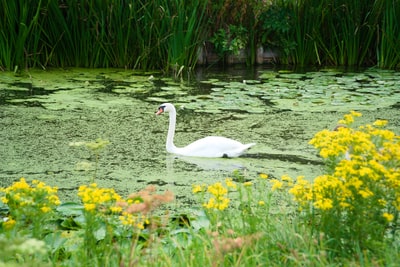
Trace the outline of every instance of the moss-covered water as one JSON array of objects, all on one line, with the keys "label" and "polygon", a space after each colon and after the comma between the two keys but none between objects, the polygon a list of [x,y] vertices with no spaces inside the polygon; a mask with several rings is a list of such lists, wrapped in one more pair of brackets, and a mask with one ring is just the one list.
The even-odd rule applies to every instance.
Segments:
[{"label": "moss-covered water", "polygon": [[[0,78],[0,139],[0,186],[7,186],[21,177],[41,180],[50,185],[59,187],[63,200],[75,200],[77,186],[89,182],[93,175],[87,163],[94,163],[94,155],[87,148],[71,146],[72,142],[89,141],[101,138],[111,142],[100,154],[96,182],[101,186],[115,188],[120,194],[125,195],[151,184],[159,185],[160,190],[169,188],[177,195],[177,205],[189,204],[192,184],[215,182],[232,175],[233,170],[238,169],[250,180],[256,178],[259,173],[267,173],[271,176],[279,177],[286,173],[292,176],[305,175],[311,179],[323,171],[320,159],[316,156],[316,152],[308,143],[315,133],[325,128],[333,129],[342,115],[352,109],[364,113],[359,123],[370,123],[377,119],[389,119],[389,128],[400,134],[400,94],[398,73],[372,70],[362,72],[347,73],[327,71],[295,73],[260,70],[250,73],[204,71],[193,76],[190,81],[177,81],[157,73],[135,73],[119,70],[85,70],[75,69],[66,71],[33,71],[18,76],[5,72]],[[159,103],[168,101],[178,105],[176,145],[182,146],[207,135],[222,135],[245,143],[254,142],[258,143],[245,156],[235,159],[204,159],[175,157],[166,153],[165,142],[168,125],[168,116],[154,116]]]}]

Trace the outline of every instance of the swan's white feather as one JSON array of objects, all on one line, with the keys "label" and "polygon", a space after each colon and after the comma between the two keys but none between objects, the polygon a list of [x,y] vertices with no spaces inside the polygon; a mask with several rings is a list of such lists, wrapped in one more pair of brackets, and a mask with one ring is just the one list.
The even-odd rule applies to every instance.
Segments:
[{"label": "swan's white feather", "polygon": [[176,148],[176,151],[174,153],[186,156],[205,157],[237,157],[244,153],[244,151],[256,143],[247,144],[243,144],[235,140],[223,137],[217,136],[209,136],[198,140],[182,148]]},{"label": "swan's white feather", "polygon": [[175,146],[173,142],[175,132],[176,116],[176,112],[175,108],[172,104],[168,103],[163,103],[159,108],[156,114],[158,115],[164,112],[169,112],[169,128],[167,137],[166,148],[169,153],[172,153],[185,156],[200,157],[237,157],[244,153],[247,149],[256,144],[255,143],[243,144],[235,140],[223,137],[217,136],[209,136],[198,140],[184,147],[180,148]]}]

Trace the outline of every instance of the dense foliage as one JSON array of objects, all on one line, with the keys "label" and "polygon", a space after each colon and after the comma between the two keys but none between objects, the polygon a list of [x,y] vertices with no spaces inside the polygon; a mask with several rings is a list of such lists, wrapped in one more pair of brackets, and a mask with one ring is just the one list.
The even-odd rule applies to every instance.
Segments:
[{"label": "dense foliage", "polygon": [[279,55],[275,63],[302,65],[342,65],[351,66],[374,65],[386,68],[398,68],[400,61],[400,53],[398,49],[400,42],[400,0],[359,0],[355,1],[337,0],[317,0],[305,1],[283,0],[219,1],[199,0],[183,1],[179,0],[135,1],[117,0],[91,1],[61,0],[0,1],[0,68],[11,70],[27,67],[69,66],[90,67],[118,67],[129,68],[178,70],[182,68],[192,68],[198,60],[198,49],[205,44],[211,44],[222,58],[228,53],[237,53],[238,49],[247,48],[248,63],[254,63],[257,49],[262,46],[274,49]]}]

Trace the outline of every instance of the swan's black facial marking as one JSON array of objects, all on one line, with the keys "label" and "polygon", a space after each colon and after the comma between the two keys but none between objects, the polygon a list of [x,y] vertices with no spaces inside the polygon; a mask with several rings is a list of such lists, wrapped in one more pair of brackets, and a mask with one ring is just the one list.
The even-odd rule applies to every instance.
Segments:
[{"label": "swan's black facial marking", "polygon": [[159,106],[158,111],[157,110],[156,115],[159,115],[164,112],[165,106]]}]

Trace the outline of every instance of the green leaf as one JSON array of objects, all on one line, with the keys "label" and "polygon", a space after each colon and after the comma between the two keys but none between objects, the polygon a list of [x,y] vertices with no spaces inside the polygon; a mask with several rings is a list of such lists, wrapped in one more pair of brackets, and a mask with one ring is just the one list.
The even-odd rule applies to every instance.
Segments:
[{"label": "green leaf", "polygon": [[68,217],[71,216],[78,216],[83,215],[83,209],[84,209],[83,205],[73,202],[66,202],[57,207],[57,211],[63,215]]}]

